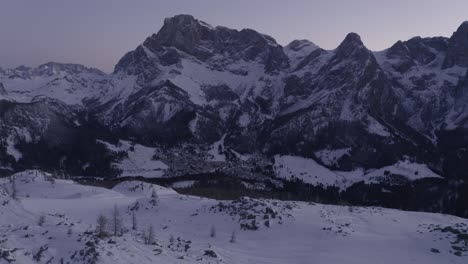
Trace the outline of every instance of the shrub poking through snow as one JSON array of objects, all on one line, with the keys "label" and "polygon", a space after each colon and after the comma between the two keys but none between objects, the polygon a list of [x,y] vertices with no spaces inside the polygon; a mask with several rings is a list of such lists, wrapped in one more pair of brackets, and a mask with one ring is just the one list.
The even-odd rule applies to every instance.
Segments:
[{"label": "shrub poking through snow", "polygon": [[223,212],[233,217],[237,217],[240,224],[240,228],[243,230],[258,230],[261,226],[270,227],[273,223],[282,224],[285,218],[291,218],[292,216],[288,211],[292,210],[297,205],[293,202],[286,202],[262,199],[255,199],[245,197],[229,202],[221,202],[209,209],[213,213]]},{"label": "shrub poking through snow", "polygon": [[154,206],[158,205],[159,199],[158,201],[158,196],[156,191],[153,187],[151,195],[151,199],[150,203]]},{"label": "shrub poking through snow", "polygon": [[37,223],[39,226],[43,226],[45,222],[46,218],[45,220],[45,215],[43,214],[41,214],[38,219]]},{"label": "shrub poking through snow", "polygon": [[136,231],[138,228],[138,226],[136,225],[138,225],[136,216],[135,212],[132,212],[132,230]]},{"label": "shrub poking through snow", "polygon": [[231,234],[230,241],[228,242],[232,243],[235,243],[236,241],[236,232],[234,229]]},{"label": "shrub poking through snow", "polygon": [[100,214],[97,219],[96,229],[96,233],[97,237],[101,239],[107,237],[108,233],[107,234],[108,220],[103,214]]},{"label": "shrub poking through snow", "polygon": [[11,177],[10,179],[11,183],[11,195],[12,199],[17,200],[18,200],[18,193],[16,185],[16,179],[15,177]]},{"label": "shrub poking through snow", "polygon": [[212,250],[204,250],[204,254],[202,255],[214,258],[217,258],[217,254]]},{"label": "shrub poking through snow", "polygon": [[123,222],[119,211],[116,204],[115,206],[114,204],[114,208],[112,212],[111,226],[112,230],[113,236],[118,236],[121,234],[122,230],[122,224]]},{"label": "shrub poking through snow", "polygon": [[210,237],[216,237],[216,229],[214,225],[212,225],[210,231]]},{"label": "shrub poking through snow", "polygon": [[144,243],[148,245],[153,245],[155,242],[155,235],[154,226],[151,224],[150,224],[147,230],[144,234]]}]

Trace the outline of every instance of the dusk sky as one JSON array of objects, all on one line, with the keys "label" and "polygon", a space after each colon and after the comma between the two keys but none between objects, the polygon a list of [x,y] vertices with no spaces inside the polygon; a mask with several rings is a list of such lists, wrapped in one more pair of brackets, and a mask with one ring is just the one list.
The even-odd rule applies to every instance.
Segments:
[{"label": "dusk sky", "polygon": [[280,44],[285,45],[295,39],[307,39],[326,49],[334,49],[344,38],[348,32],[357,32],[370,50],[381,50],[387,48],[398,40],[405,40],[415,36],[450,36],[464,20],[468,20],[468,0],[416,0],[412,1],[404,0],[330,0],[324,1],[302,0],[240,0],[234,1],[212,0],[173,0],[169,1],[143,0],[82,0],[76,1],[54,0],[2,0],[0,10],[0,67],[6,68],[21,65],[35,66],[50,61],[78,63],[99,68],[109,73],[121,57],[141,43],[147,36],[158,31],[162,25],[164,18],[179,14],[191,14],[197,18],[213,25],[221,25],[237,29],[251,28],[274,37]]}]

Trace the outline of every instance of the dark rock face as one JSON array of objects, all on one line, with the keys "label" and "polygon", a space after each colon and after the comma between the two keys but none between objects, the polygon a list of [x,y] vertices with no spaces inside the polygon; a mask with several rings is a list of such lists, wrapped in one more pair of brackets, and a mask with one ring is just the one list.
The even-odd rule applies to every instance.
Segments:
[{"label": "dark rock face", "polygon": [[[218,27],[214,28],[206,23],[198,20],[189,15],[180,15],[166,19],[163,26],[159,32],[151,36],[144,41],[142,45],[157,56],[158,60],[164,65],[169,65],[176,64],[184,54],[179,54],[180,51],[204,62],[212,62],[215,55],[224,55],[227,53],[230,59],[236,61],[242,59],[246,61],[253,61],[257,59],[263,63],[266,71],[271,73],[276,72],[287,67],[288,59],[284,53],[281,46],[272,38],[249,29],[244,29],[239,31],[222,27]],[[140,60],[147,61],[143,52],[144,47],[140,47],[126,55],[117,65],[115,70],[118,71],[126,68],[134,62],[138,65]],[[137,74],[144,69],[155,65],[146,65],[146,67],[141,67]]]},{"label": "dark rock face", "polygon": [[147,142],[164,142],[169,143],[186,139],[191,135],[187,123],[194,118],[195,114],[194,106],[190,101],[186,92],[168,81],[157,86],[144,88],[131,96],[121,107],[122,111],[118,111],[114,112],[113,123],[117,125],[119,130],[125,131],[125,134],[136,136]]},{"label": "dark rock face", "polygon": [[456,100],[451,110],[449,115],[450,119],[457,127],[468,128],[468,70],[465,77],[465,78],[461,80],[459,84],[456,88],[455,95]]},{"label": "dark rock face", "polygon": [[457,30],[452,36],[449,40],[448,45],[447,55],[444,61],[443,68],[447,68],[452,67],[456,65],[462,67],[467,67],[468,65],[468,21],[465,21]]},{"label": "dark rock face", "polygon": [[218,86],[207,86],[203,88],[203,90],[205,94],[208,101],[216,100],[221,101],[232,101],[238,99],[240,97],[227,86],[225,85],[220,85]]},{"label": "dark rock face", "polygon": [[442,37],[428,38],[423,39],[419,37],[416,37],[404,42],[399,41],[392,46],[387,52],[387,57],[391,59],[396,59],[400,61],[393,66],[396,71],[401,73],[405,73],[412,67],[419,65],[426,65],[432,63],[436,58],[436,53],[445,52],[447,51],[447,44],[448,40]]},{"label": "dark rock face", "polygon": [[315,44],[314,44],[308,40],[294,40],[285,47],[297,52],[305,48],[306,47],[311,46],[311,45],[315,46]]},{"label": "dark rock face", "polygon": [[152,80],[156,78],[159,72],[158,65],[158,61],[150,59],[142,46],[139,46],[136,50],[129,52],[123,56],[115,67],[115,72],[123,72],[129,75],[138,75],[143,82],[147,82]]}]

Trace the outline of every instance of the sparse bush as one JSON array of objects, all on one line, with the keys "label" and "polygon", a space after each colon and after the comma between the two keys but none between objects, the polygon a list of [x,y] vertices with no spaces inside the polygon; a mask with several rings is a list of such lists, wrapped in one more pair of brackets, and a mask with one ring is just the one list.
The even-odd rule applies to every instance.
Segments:
[{"label": "sparse bush", "polygon": [[136,230],[135,231],[139,228],[138,227],[137,225],[138,225],[136,216],[135,212],[132,212],[132,230]]},{"label": "sparse bush", "polygon": [[153,187],[151,195],[151,199],[150,203],[154,206],[158,205],[159,199],[156,191]]},{"label": "sparse bush", "polygon": [[144,234],[144,240],[145,244],[150,245],[154,244],[155,242],[155,235],[154,228],[152,224],[150,224],[147,231]]},{"label": "sparse bush", "polygon": [[108,219],[102,214],[100,214],[97,219],[96,232],[97,237],[102,239],[103,238],[107,237],[108,233],[107,232]]},{"label": "sparse bush", "polygon": [[114,208],[112,214],[112,219],[111,226],[113,234],[113,236],[117,236],[121,234],[122,230],[122,221],[119,210],[118,211],[117,205],[114,205]]},{"label": "sparse bush", "polygon": [[215,237],[216,235],[216,229],[214,225],[212,225],[210,231],[210,237]]},{"label": "sparse bush", "polygon": [[33,260],[38,261],[36,262],[40,262],[44,255],[44,252],[48,250],[48,248],[46,244],[45,246],[41,246],[37,252],[33,255]]},{"label": "sparse bush", "polygon": [[45,222],[46,218],[45,220],[45,215],[43,214],[41,214],[38,219],[37,223],[39,226],[43,226]]},{"label": "sparse bush", "polygon": [[10,179],[11,183],[11,190],[12,188],[11,195],[12,199],[17,200],[18,200],[18,196],[17,198],[18,193],[16,185],[16,179],[15,177],[11,177]]},{"label": "sparse bush", "polygon": [[231,234],[231,237],[229,242],[231,243],[235,243],[236,241],[236,232],[234,229]]}]

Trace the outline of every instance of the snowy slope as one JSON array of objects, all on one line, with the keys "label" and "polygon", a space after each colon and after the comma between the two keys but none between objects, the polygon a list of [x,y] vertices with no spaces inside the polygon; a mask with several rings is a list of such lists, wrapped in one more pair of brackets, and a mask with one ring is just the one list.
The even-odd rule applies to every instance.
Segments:
[{"label": "snowy slope", "polygon": [[295,156],[284,156],[276,155],[274,168],[277,177],[289,180],[299,179],[303,181],[314,185],[335,186],[345,189],[353,184],[357,182],[363,181],[367,183],[374,182],[378,182],[383,180],[390,175],[397,175],[402,176],[409,180],[415,180],[425,178],[440,178],[442,177],[429,169],[426,165],[412,162],[406,160],[400,161],[394,164],[377,169],[370,169],[366,170],[359,168],[352,171],[334,171],[319,164],[312,159]]},{"label": "snowy slope", "polygon": [[[116,186],[113,190],[84,186],[57,179],[53,185],[44,178],[33,172],[17,176],[20,201],[12,201],[0,212],[0,228],[2,235],[0,242],[0,252],[9,252],[7,258],[17,260],[10,263],[42,263],[52,259],[52,263],[63,258],[65,262],[78,263],[294,263],[393,263],[465,263],[468,256],[461,234],[468,233],[468,220],[446,215],[410,212],[377,208],[367,208],[325,205],[299,202],[286,202],[245,198],[234,201],[223,201],[180,195],[169,189],[136,182],[126,182]],[[123,235],[99,241],[93,238],[94,227],[97,215],[103,213],[109,216],[114,205],[118,206],[125,228],[131,229],[131,219],[134,212],[138,223],[138,230],[126,230]],[[151,224],[155,227],[156,245],[144,245],[141,232]],[[46,216],[44,225],[40,226],[36,223],[40,213]],[[81,193],[83,196],[63,196],[62,190],[72,193]],[[40,262],[32,260],[42,248],[43,252]],[[159,196],[154,204],[150,196],[154,189]],[[215,227],[216,237],[210,237],[211,225]],[[233,230],[237,236],[234,243],[229,242]],[[0,263],[8,263],[4,255],[0,254]],[[7,198],[6,194],[0,193],[3,200]],[[3,188],[10,188],[7,181]],[[175,240],[170,242],[171,235]]]},{"label": "snowy slope", "polygon": [[148,178],[157,178],[163,176],[165,170],[169,167],[161,161],[154,158],[155,154],[157,153],[155,148],[152,148],[138,144],[133,144],[128,141],[120,140],[116,146],[103,141],[97,141],[103,144],[107,147],[109,151],[116,153],[125,153],[125,156],[119,161],[113,164],[117,169],[121,170],[120,177],[133,176],[142,176]]},{"label": "snowy slope", "polygon": [[2,98],[17,102],[30,102],[39,97],[46,97],[59,100],[69,105],[83,105],[84,101],[90,99],[100,96],[105,92],[108,86],[108,76],[99,70],[74,64],[63,64],[50,62],[39,66],[36,68],[20,67],[15,69],[7,70],[2,74],[0,74],[0,81],[3,85],[5,93]]},{"label": "snowy slope", "polygon": [[311,42],[307,40],[294,40],[286,46],[284,47],[284,51],[285,53],[288,57],[290,61],[292,70],[293,69],[295,69],[300,62],[307,56],[315,50],[319,48],[318,46]]}]

